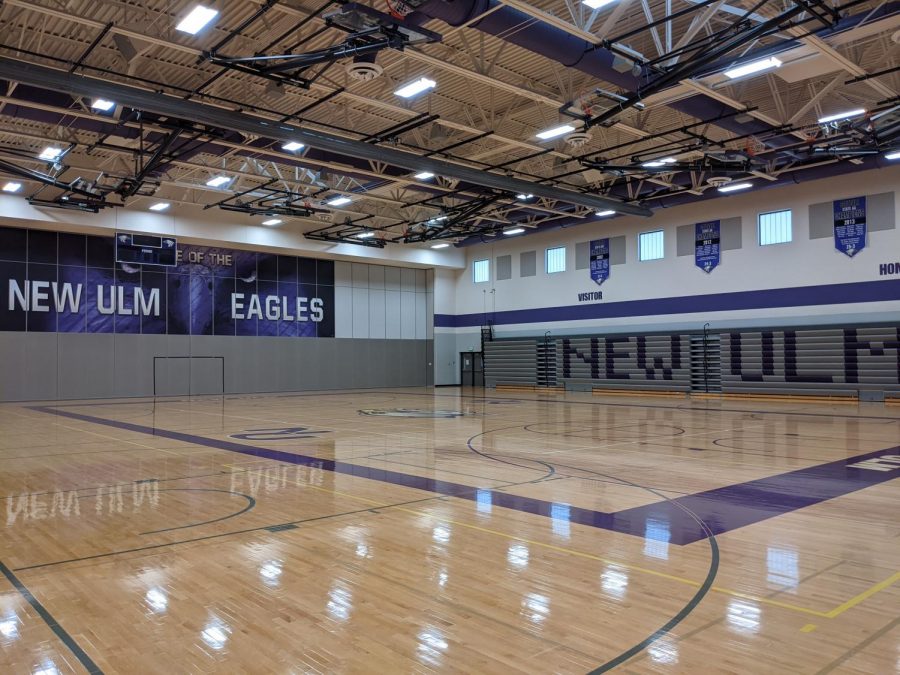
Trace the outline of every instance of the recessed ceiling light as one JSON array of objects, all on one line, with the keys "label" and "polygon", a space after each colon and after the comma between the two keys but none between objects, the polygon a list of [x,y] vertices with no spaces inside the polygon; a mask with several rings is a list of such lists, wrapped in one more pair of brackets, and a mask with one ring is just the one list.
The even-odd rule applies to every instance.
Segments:
[{"label": "recessed ceiling light", "polygon": [[306,146],[304,144],[296,141],[292,141],[282,145],[282,150],[289,152],[294,152],[299,150]]},{"label": "recessed ceiling light", "polygon": [[213,19],[217,16],[219,12],[213,9],[198,5],[176,26],[176,30],[194,35],[207,25]]},{"label": "recessed ceiling light", "polygon": [[732,184],[728,184],[720,187],[719,186],[718,191],[724,193],[747,189],[752,187],[752,183],[736,183]]},{"label": "recessed ceiling light", "polygon": [[514,228],[503,230],[503,234],[509,236],[524,233],[525,229],[521,227],[516,227],[518,228]]},{"label": "recessed ceiling light", "polygon": [[161,202],[154,204],[149,207],[150,210],[159,212],[168,209],[171,205],[167,202]]},{"label": "recessed ceiling light", "polygon": [[885,159],[891,160],[900,159],[900,150],[896,151],[895,151],[885,154]]},{"label": "recessed ceiling light", "polygon": [[106,112],[114,108],[116,104],[112,101],[104,99],[96,99],[91,103],[91,108]]},{"label": "recessed ceiling light", "polygon": [[20,183],[11,181],[6,183],[2,188],[4,192],[9,192],[11,193],[19,191],[23,185]]},{"label": "recessed ceiling light", "polygon": [[818,123],[822,124],[835,121],[856,117],[866,113],[866,109],[854,109],[854,110],[838,113],[823,117],[818,119]]},{"label": "recessed ceiling light", "polygon": [[434,88],[436,85],[436,81],[423,77],[402,87],[394,92],[395,95],[405,98],[411,98],[427,90]]},{"label": "recessed ceiling light", "polygon": [[527,200],[532,199],[535,195],[528,193],[529,194],[521,193],[516,196],[517,199],[522,200]]},{"label": "recessed ceiling light", "polygon": [[724,71],[724,75],[731,79],[734,79],[768,70],[777,68],[781,66],[782,62],[775,57],[769,57],[764,59],[754,61]]},{"label": "recessed ceiling light", "polygon": [[376,233],[373,231],[367,231],[361,233],[357,235],[356,234],[357,238],[364,239],[370,238],[374,237]]},{"label": "recessed ceiling light", "polygon": [[332,206],[340,206],[348,204],[352,201],[349,197],[340,196],[332,199],[326,202],[327,205]]},{"label": "recessed ceiling light", "polygon": [[434,177],[435,174],[425,171],[414,175],[414,178],[418,180],[428,180]]},{"label": "recessed ceiling light", "polygon": [[446,248],[450,246],[450,244],[446,243],[437,243],[439,244],[432,245],[431,248],[434,249],[441,249]]},{"label": "recessed ceiling light", "polygon": [[281,219],[273,218],[263,221],[262,220],[262,225],[267,226],[275,226],[280,224],[283,222]]},{"label": "recessed ceiling light", "polygon": [[548,140],[575,131],[575,127],[571,125],[567,124],[546,130],[536,134],[536,137],[543,140]]},{"label": "recessed ceiling light", "polygon": [[55,160],[63,153],[62,149],[54,147],[48,147],[43,150],[39,156],[40,159],[50,161]]},{"label": "recessed ceiling light", "polygon": [[603,217],[615,215],[617,211],[613,210],[605,210],[601,211],[597,211],[595,215],[599,217]]},{"label": "recessed ceiling light", "polygon": [[650,168],[661,167],[668,164],[672,164],[676,162],[676,158],[669,157],[646,162],[642,163],[642,167]]},{"label": "recessed ceiling light", "polygon": [[588,7],[592,9],[599,9],[612,3],[617,0],[583,0],[583,4]]},{"label": "recessed ceiling light", "polygon": [[230,182],[231,178],[227,176],[216,176],[207,181],[205,185],[212,187],[220,187]]}]

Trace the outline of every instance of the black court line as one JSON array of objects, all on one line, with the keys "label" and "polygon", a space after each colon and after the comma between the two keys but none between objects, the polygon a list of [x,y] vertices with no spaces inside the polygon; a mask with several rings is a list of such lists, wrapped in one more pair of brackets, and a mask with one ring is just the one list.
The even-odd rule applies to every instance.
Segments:
[{"label": "black court line", "polygon": [[238,511],[218,518],[191,524],[161,529],[153,531],[141,532],[140,535],[147,535],[197,527],[222,521],[237,517],[253,509],[256,505],[256,501],[252,496],[237,492],[227,490],[200,488],[172,488],[160,490],[160,492],[214,492],[227,494],[242,497],[246,499],[248,503],[245,507]]},{"label": "black court line", "polygon": [[50,613],[35,597],[30,591],[4,563],[0,561],[0,571],[61,641],[72,653],[86,670],[92,675],[103,675],[103,672],[84,651],[71,636],[55,619]]}]

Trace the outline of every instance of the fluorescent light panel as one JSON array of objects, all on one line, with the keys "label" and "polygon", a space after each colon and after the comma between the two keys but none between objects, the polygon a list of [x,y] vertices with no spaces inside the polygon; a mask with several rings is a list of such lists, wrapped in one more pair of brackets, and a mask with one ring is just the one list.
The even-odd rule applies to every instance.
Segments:
[{"label": "fluorescent light panel", "polygon": [[866,113],[866,109],[856,109],[854,110],[838,113],[823,117],[818,119],[818,123],[822,124],[830,122],[856,117]]},{"label": "fluorescent light panel", "polygon": [[107,112],[114,108],[116,104],[112,101],[104,99],[95,99],[92,103],[91,107],[100,111]]},{"label": "fluorescent light panel", "polygon": [[509,236],[524,233],[525,229],[520,227],[515,228],[504,230],[502,234]]},{"label": "fluorescent light panel", "polygon": [[753,61],[727,70],[722,73],[729,78],[734,79],[780,67],[783,63],[775,57],[769,57],[764,59]]},{"label": "fluorescent light panel", "polygon": [[531,199],[535,196],[533,194],[529,194],[521,193],[517,195],[517,199],[522,200],[526,200]]},{"label": "fluorescent light panel", "polygon": [[583,0],[583,4],[588,7],[596,10],[611,4],[617,0]]},{"label": "fluorescent light panel", "polygon": [[62,149],[54,147],[46,147],[39,156],[40,159],[49,161],[57,159],[62,153]]},{"label": "fluorescent light panel", "polygon": [[376,233],[372,231],[366,231],[368,232],[363,232],[357,235],[356,234],[357,238],[364,239],[370,238],[374,237]]},{"label": "fluorescent light panel", "polygon": [[896,151],[895,151],[885,154],[885,159],[889,160],[893,160],[900,159],[900,150]]},{"label": "fluorescent light panel", "polygon": [[150,206],[149,209],[153,211],[160,212],[165,210],[169,208],[170,204],[166,202],[160,202]]},{"label": "fluorescent light panel", "polygon": [[394,94],[400,97],[406,98],[410,98],[436,86],[436,81],[423,77],[406,85],[395,91]]},{"label": "fluorescent light panel", "polygon": [[3,187],[3,191],[11,193],[19,191],[23,185],[20,183],[11,181],[6,183]]},{"label": "fluorescent light panel", "polygon": [[303,148],[305,144],[295,141],[285,143],[282,147],[283,150],[289,152],[294,152]]},{"label": "fluorescent light panel", "polygon": [[414,178],[418,180],[427,180],[433,178],[435,174],[425,171],[414,175]]},{"label": "fluorescent light panel", "polygon": [[611,210],[605,210],[601,211],[597,211],[595,215],[599,217],[603,217],[615,215],[617,211]]},{"label": "fluorescent light panel", "polygon": [[332,199],[326,202],[327,205],[332,206],[340,206],[348,204],[352,201],[349,197],[340,196]]},{"label": "fluorescent light panel", "polygon": [[283,222],[281,219],[273,218],[263,221],[262,220],[262,225],[267,226],[275,226],[280,224]]},{"label": "fluorescent light panel", "polygon": [[542,140],[548,140],[575,131],[575,127],[571,125],[567,124],[546,130],[536,134],[536,137]]},{"label": "fluorescent light panel", "polygon": [[642,166],[648,168],[661,167],[667,164],[671,164],[676,163],[676,159],[671,157],[667,157],[660,159],[651,161],[643,163]]},{"label": "fluorescent light panel", "polygon": [[227,176],[217,176],[207,181],[206,185],[212,187],[220,187],[230,182],[231,178]]},{"label": "fluorescent light panel", "polygon": [[729,184],[719,187],[718,190],[720,192],[725,193],[747,189],[752,187],[752,183],[736,183],[734,184]]},{"label": "fluorescent light panel", "polygon": [[198,5],[176,26],[176,30],[194,35],[203,28],[220,13],[216,10]]},{"label": "fluorescent light panel", "polygon": [[440,243],[431,246],[432,249],[441,249],[449,247],[449,243]]}]

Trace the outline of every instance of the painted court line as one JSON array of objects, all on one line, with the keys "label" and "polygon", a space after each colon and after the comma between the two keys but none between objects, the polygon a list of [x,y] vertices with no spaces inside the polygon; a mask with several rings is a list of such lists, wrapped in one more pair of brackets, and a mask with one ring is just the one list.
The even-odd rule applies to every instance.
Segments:
[{"label": "painted court line", "polygon": [[889,455],[900,454],[900,447],[888,448],[790,472],[612,513],[608,513],[415,475],[237,443],[229,441],[92,416],[48,406],[35,406],[30,409],[52,415],[133,432],[176,440],[244,455],[280,461],[474,501],[489,499],[492,505],[606,530],[683,545],[706,539],[710,534],[721,534],[819,503],[891,480],[900,474],[900,465],[886,471],[857,468],[851,465]]}]

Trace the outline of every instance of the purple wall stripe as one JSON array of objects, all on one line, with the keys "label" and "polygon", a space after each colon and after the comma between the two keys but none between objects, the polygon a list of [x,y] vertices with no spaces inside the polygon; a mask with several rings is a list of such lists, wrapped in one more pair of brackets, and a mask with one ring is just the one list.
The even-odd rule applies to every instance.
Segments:
[{"label": "purple wall stripe", "polygon": [[435,327],[451,328],[481,326],[488,318],[498,325],[537,323],[660,315],[826,305],[900,300],[900,279],[883,280],[814,286],[721,293],[605,303],[603,302],[565,306],[455,315],[435,314]]},{"label": "purple wall stripe", "polygon": [[847,466],[887,455],[900,455],[900,447],[884,449],[841,460],[752,481],[612,513],[607,513],[566,505],[562,510],[558,504],[528,497],[414,475],[287,452],[97,417],[46,406],[35,406],[30,409],[62,417],[255,457],[310,467],[473,501],[483,500],[488,492],[493,505],[522,512],[679,545],[686,545],[708,537],[698,519],[715,534],[727,532],[900,477],[900,463],[892,464],[891,470],[874,470]]}]

